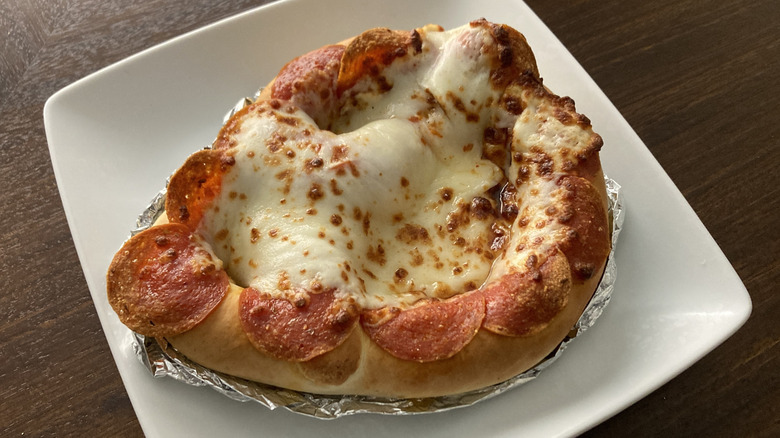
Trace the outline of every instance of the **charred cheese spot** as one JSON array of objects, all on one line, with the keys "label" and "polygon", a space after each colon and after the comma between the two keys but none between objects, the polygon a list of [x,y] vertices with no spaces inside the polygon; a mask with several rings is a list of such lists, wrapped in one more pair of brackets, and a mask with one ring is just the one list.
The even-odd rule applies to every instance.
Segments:
[{"label": "charred cheese spot", "polygon": [[333,194],[337,196],[343,194],[343,190],[339,187],[338,181],[335,179],[331,179],[330,181],[330,185],[331,191]]},{"label": "charred cheese spot", "polygon": [[314,169],[320,168],[324,165],[324,161],[320,157],[316,157],[307,161],[305,165],[305,170],[307,173],[311,173]]},{"label": "charred cheese spot", "polygon": [[223,228],[216,233],[215,238],[217,240],[224,240],[228,235],[229,231],[225,228]]},{"label": "charred cheese spot", "polygon": [[407,223],[401,228],[400,228],[396,234],[396,239],[406,244],[420,244],[431,245],[431,238],[428,232],[424,227],[420,225]]},{"label": "charred cheese spot", "polygon": [[387,260],[384,247],[380,244],[375,247],[373,245],[369,245],[368,250],[366,256],[368,260],[373,262],[382,266],[386,264]]},{"label": "charred cheese spot", "polygon": [[315,201],[319,200],[320,199],[325,196],[325,193],[320,185],[316,183],[312,184],[308,191],[307,196],[310,200]]}]

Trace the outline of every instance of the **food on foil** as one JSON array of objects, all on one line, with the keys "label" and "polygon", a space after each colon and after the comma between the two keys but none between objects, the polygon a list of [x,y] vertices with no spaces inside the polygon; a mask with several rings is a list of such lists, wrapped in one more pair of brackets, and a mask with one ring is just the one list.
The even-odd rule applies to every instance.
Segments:
[{"label": "food on foil", "polygon": [[521,33],[507,26],[479,20],[451,30],[431,25],[410,31],[371,29],[347,41],[310,52],[289,62],[253,103],[233,113],[210,148],[193,153],[173,175],[167,189],[164,213],[151,227],[133,236],[116,254],[107,273],[107,298],[122,322],[137,333],[156,339],[209,370],[306,393],[406,398],[437,397],[468,392],[503,382],[539,364],[566,339],[599,285],[611,248],[607,194],[598,154],[603,142],[571,100],[554,94],[543,86],[532,52]]}]

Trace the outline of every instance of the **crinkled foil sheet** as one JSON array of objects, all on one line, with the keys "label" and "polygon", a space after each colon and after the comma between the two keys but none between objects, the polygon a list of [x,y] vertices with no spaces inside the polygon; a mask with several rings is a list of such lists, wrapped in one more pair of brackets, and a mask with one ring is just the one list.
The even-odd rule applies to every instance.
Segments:
[{"label": "crinkled foil sheet", "polygon": [[[429,398],[397,399],[347,395],[341,396],[314,394],[289,390],[259,383],[216,372],[191,361],[168,345],[132,332],[130,341],[136,355],[155,377],[169,377],[194,386],[208,386],[232,399],[245,402],[257,402],[270,409],[284,408],[294,412],[322,419],[333,419],[352,414],[365,413],[404,415],[437,412],[463,407],[491,398],[534,379],[546,368],[559,358],[570,342],[593,325],[610,301],[616,277],[616,267],[614,253],[622,226],[625,213],[620,184],[605,176],[612,227],[612,248],[601,281],[590,302],[568,336],[537,366],[504,382],[469,392],[455,395]],[[134,234],[148,228],[164,210],[165,189],[154,198],[149,207],[139,216]],[[227,114],[226,119],[243,106],[252,102],[244,98]]]}]

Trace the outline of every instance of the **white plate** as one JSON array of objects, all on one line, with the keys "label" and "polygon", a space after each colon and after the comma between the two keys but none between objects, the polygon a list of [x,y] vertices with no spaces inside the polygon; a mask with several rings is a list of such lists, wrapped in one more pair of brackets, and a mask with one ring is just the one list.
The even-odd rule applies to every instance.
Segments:
[{"label": "white plate", "polygon": [[[211,25],[135,55],[64,88],[49,99],[43,112],[54,170],[73,237],[97,311],[139,421],[148,436],[240,436],[244,435],[327,436],[416,436],[548,436],[576,434],[608,418],[662,385],[721,343],[742,325],[751,311],[750,297],[732,267],[674,185],[618,111],[544,24],[521,1],[430,1],[300,0],[272,4]],[[335,42],[375,26],[407,29],[431,23],[454,27],[479,17],[513,26],[525,34],[535,52],[546,84],[559,94],[572,96],[605,140],[602,159],[606,172],[623,186],[627,213],[617,253],[618,277],[612,301],[596,325],[570,345],[560,360],[527,385],[475,406],[442,413],[413,416],[358,415],[326,422],[281,410],[272,411],[253,403],[237,403],[207,388],[192,387],[169,379],[153,379],[131,351],[128,331],[118,320],[105,298],[105,272],[113,255],[134,226],[135,218],[188,154],[213,141],[225,110],[267,82],[288,59],[329,42]]]}]

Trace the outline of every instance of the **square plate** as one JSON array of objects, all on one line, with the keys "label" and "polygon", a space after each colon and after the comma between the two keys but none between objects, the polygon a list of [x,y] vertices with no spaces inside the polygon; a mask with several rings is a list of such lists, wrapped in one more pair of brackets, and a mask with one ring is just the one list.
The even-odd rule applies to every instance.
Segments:
[{"label": "square plate", "polygon": [[[49,99],[43,113],[54,170],[73,238],[102,326],[141,425],[148,436],[282,435],[291,436],[363,436],[369,429],[374,437],[415,435],[438,436],[549,436],[577,434],[608,418],[676,376],[735,332],[749,316],[752,303],[738,276],[678,190],[610,101],[544,24],[520,1],[436,1],[290,0],[255,9],[182,36],[114,64],[63,89]],[[558,94],[571,96],[606,142],[601,157],[606,172],[623,186],[626,208],[625,224],[617,250],[618,277],[612,301],[595,326],[571,343],[561,358],[535,380],[515,390],[468,408],[434,414],[413,416],[356,415],[326,422],[281,410],[272,411],[253,403],[238,403],[211,390],[182,384],[169,379],[153,379],[132,351],[129,331],[119,322],[106,300],[104,275],[112,257],[134,226],[135,218],[190,153],[212,142],[226,109],[270,80],[287,59],[377,26],[408,29],[434,22],[450,29],[480,17],[509,24],[525,34],[536,55],[546,85]]]}]

